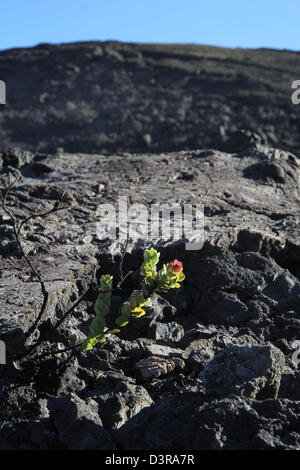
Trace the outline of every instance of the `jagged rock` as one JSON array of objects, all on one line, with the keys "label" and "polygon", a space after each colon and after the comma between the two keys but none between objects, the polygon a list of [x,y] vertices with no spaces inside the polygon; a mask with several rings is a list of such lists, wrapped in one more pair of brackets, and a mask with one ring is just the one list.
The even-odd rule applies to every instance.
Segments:
[{"label": "jagged rock", "polygon": [[118,340],[113,340],[112,347],[111,349],[109,345],[107,345],[108,352],[113,349],[114,360],[119,355],[128,356],[135,359],[140,359],[148,357],[154,355],[171,358],[174,357],[182,357],[183,351],[179,348],[167,346],[163,344],[157,344],[156,341],[149,339],[142,338],[134,341],[116,339]]},{"label": "jagged rock", "polygon": [[292,309],[298,297],[299,281],[292,275],[288,274],[273,261],[258,254],[251,253],[235,254],[225,252],[211,256],[203,250],[201,255],[191,264],[188,258],[186,264],[191,276],[191,293],[194,303],[194,309],[198,312],[199,318],[203,321],[219,325],[232,326],[242,326],[254,320],[263,318],[275,308],[276,304],[282,302],[288,298],[290,303],[285,305]]},{"label": "jagged rock", "polygon": [[153,400],[145,389],[141,386],[128,383],[123,381],[116,386],[111,393],[99,395],[95,397],[99,404],[100,415],[106,427],[111,430],[120,428],[122,426],[134,416],[141,412],[141,410],[153,405]]},{"label": "jagged rock", "polygon": [[195,327],[190,329],[186,330],[184,335],[180,341],[178,345],[181,349],[186,348],[194,341],[199,339],[203,339],[210,338],[216,335],[219,331],[217,327],[213,325],[205,325],[197,323]]},{"label": "jagged rock", "polygon": [[67,367],[66,370],[61,373],[59,379],[59,385],[57,389],[58,395],[66,395],[73,392],[78,394],[86,387],[86,383],[82,378],[78,377],[78,361],[76,361]]},{"label": "jagged rock", "polygon": [[238,248],[242,251],[258,252],[261,250],[262,246],[263,238],[263,234],[260,232],[256,232],[252,230],[251,230],[244,229],[239,231],[237,238],[237,242]]},{"label": "jagged rock", "polygon": [[159,356],[167,358],[182,358],[183,352],[183,351],[178,348],[174,348],[149,342],[141,342],[143,354],[144,356],[148,356],[152,355]]},{"label": "jagged rock", "polygon": [[165,321],[174,318],[176,312],[176,308],[169,303],[166,299],[155,293],[154,294],[151,299],[152,304],[150,308],[147,308],[147,315],[144,316],[138,319],[132,319],[129,326],[123,329],[120,335],[121,338],[132,339],[139,337],[152,337],[151,334],[152,328],[155,327],[157,321]]},{"label": "jagged rock", "polygon": [[287,271],[277,275],[272,282],[267,285],[262,291],[263,294],[278,302],[283,302],[287,303],[287,302],[300,296],[300,282],[293,276]]},{"label": "jagged rock", "polygon": [[[55,152],[57,148],[64,148],[66,152],[103,153],[131,152],[136,153],[152,151],[157,152],[201,148],[219,148],[231,153],[259,148],[267,142],[273,146],[297,152],[299,148],[299,107],[292,104],[290,85],[300,74],[300,63],[297,52],[262,49],[252,50],[218,48],[198,45],[152,44],[128,44],[115,41],[102,42],[93,41],[56,45],[44,44],[31,48],[20,48],[0,52],[1,79],[10,84],[6,94],[10,105],[1,107],[0,124],[0,137],[2,145],[6,147],[16,143],[30,150]],[[19,75],[27,86],[20,88]]]},{"label": "jagged rock", "polygon": [[229,345],[222,351],[215,356],[213,360],[206,365],[203,372],[204,381],[209,393],[217,396],[232,395],[230,394],[246,397],[265,399],[272,398],[277,396],[284,367],[285,361],[283,353],[277,348],[273,346],[243,346]]},{"label": "jagged rock", "polygon": [[212,341],[205,339],[200,340],[196,340],[191,343],[185,350],[183,356],[187,363],[190,367],[199,369],[203,369],[204,365],[212,359],[214,355],[214,351]]},{"label": "jagged rock", "polygon": [[77,397],[74,393],[66,396],[57,397],[53,397],[48,400],[48,407],[51,419],[53,419],[58,433],[59,441],[66,446],[66,449],[73,450],[111,450],[116,448],[111,439],[109,433],[103,428],[101,419],[98,414],[98,406],[96,402],[92,400],[85,402]]},{"label": "jagged rock", "polygon": [[138,361],[135,365],[136,370],[138,371],[140,375],[145,381],[150,380],[154,378],[158,378],[162,376],[170,374],[176,370],[178,371],[184,368],[185,364],[183,360],[179,358],[174,357],[169,359],[169,358],[154,356],[149,357]]},{"label": "jagged rock", "polygon": [[179,342],[182,338],[184,334],[184,330],[182,326],[175,322],[162,323],[158,322],[150,328],[149,337],[154,339],[157,341],[161,341],[167,344],[175,344]]},{"label": "jagged rock", "polygon": [[[61,190],[65,190],[65,201],[72,205],[69,209],[24,226],[24,244],[33,244],[34,250],[29,256],[43,276],[50,294],[47,308],[34,335],[27,339],[29,345],[41,333],[46,339],[45,347],[58,342],[67,343],[69,334],[74,333],[80,338],[86,336],[93,313],[92,304],[97,296],[97,288],[92,291],[85,307],[74,311],[56,334],[50,329],[87,286],[94,266],[98,261],[101,272],[118,272],[113,257],[121,254],[118,240],[99,240],[96,230],[96,207],[105,201],[118,202],[115,188],[120,187],[131,196],[131,203],[150,201],[162,203],[172,200],[175,188],[177,200],[202,202],[208,210],[205,219],[205,243],[200,250],[186,250],[184,241],[153,239],[153,244],[160,249],[162,262],[177,258],[183,262],[186,277],[183,290],[155,296],[152,309],[148,309],[145,316],[122,329],[122,338],[115,336],[93,352],[81,354],[78,367],[69,366],[60,379],[48,379],[46,366],[38,378],[40,391],[80,394],[85,400],[112,393],[119,382],[135,385],[132,375],[138,380],[144,380],[154,402],[161,400],[171,391],[189,386],[190,381],[231,342],[242,348],[286,340],[287,365],[294,351],[287,345],[300,337],[299,304],[299,227],[297,221],[299,202],[298,183],[295,177],[288,176],[284,182],[253,177],[244,170],[262,161],[283,159],[287,172],[296,169],[298,160],[283,152],[277,153],[265,146],[261,151],[253,150],[231,155],[211,150],[183,152],[160,155],[118,155],[107,157],[99,155],[82,156],[62,153],[34,160],[54,170],[34,175],[30,164],[22,168],[23,177],[14,189],[14,207],[22,219],[29,215],[27,210],[35,212],[40,205],[44,211],[53,206]],[[25,336],[38,318],[42,300],[40,287],[31,274],[29,268],[15,250],[0,259],[1,312],[5,314],[5,329],[2,323],[1,336],[9,345],[9,359],[13,364],[13,355],[24,347]],[[237,386],[233,393],[259,398],[275,396],[279,383],[269,384],[271,372],[266,365],[265,371],[258,368],[245,390]],[[136,362],[158,356],[161,362],[185,361],[185,369],[148,368],[155,380],[145,380],[135,368]],[[143,249],[149,246],[147,240],[140,240],[137,247],[130,241],[124,264],[124,274],[131,270],[138,273]],[[219,430],[204,423],[198,439],[208,448],[226,446]],[[70,445],[65,443],[57,444],[57,432],[43,422],[36,429],[45,428],[45,437],[40,442],[36,433],[28,444],[41,448]],[[285,442],[269,430],[254,446],[293,446],[298,437],[292,436]],[[129,293],[138,288],[139,276],[132,275],[126,279],[125,289],[113,297],[115,313]],[[296,377],[285,368],[282,396],[297,400]],[[174,323],[181,325],[186,334],[177,342],[182,334],[181,327],[173,342]],[[194,174],[194,179],[180,179],[184,171]],[[209,395],[210,391],[197,383],[196,388]],[[235,437],[231,447],[242,445]],[[152,445],[146,439],[141,446]],[[8,222],[2,213],[3,226]],[[186,445],[193,441],[187,437]],[[124,422],[120,429],[129,424]]]},{"label": "jagged rock", "polygon": [[186,364],[194,370],[202,370],[205,365],[212,359],[217,352],[221,351],[229,344],[233,344],[242,346],[247,345],[258,345],[259,343],[257,339],[251,335],[243,334],[239,333],[234,336],[230,335],[229,332],[218,332],[210,338],[204,338],[192,341],[184,351],[183,356],[186,362]]},{"label": "jagged rock", "polygon": [[96,377],[93,377],[93,381],[91,387],[91,396],[97,400],[99,396],[110,396],[119,384],[124,383],[124,387],[132,385],[135,385],[135,379],[131,377],[126,376],[123,371],[119,371],[115,369],[107,363],[106,365],[99,368],[100,370],[96,371]]},{"label": "jagged rock", "polygon": [[[279,400],[251,401],[235,397],[212,400],[205,399],[199,391],[185,390],[165,399],[154,407],[144,410],[118,430],[115,436],[116,440],[127,450],[136,449],[187,449],[210,450],[258,450],[279,448],[284,449],[298,449],[300,434],[295,430],[295,426],[299,426],[300,415],[297,403],[286,400]],[[279,419],[280,426],[274,426],[274,420]]]},{"label": "jagged rock", "polygon": [[[26,50],[1,51],[0,68],[10,86],[9,107],[0,108],[0,138],[3,146],[18,145],[0,154],[0,181],[2,189],[15,177],[19,178],[6,199],[7,208],[14,213],[18,222],[27,220],[22,229],[22,247],[45,282],[49,297],[44,311],[40,284],[18,249],[8,214],[0,208],[0,340],[6,342],[8,363],[0,366],[0,448],[13,449],[139,449],[299,449],[299,380],[296,343],[300,337],[299,152],[298,107],[288,105],[282,83],[300,67],[296,54],[284,51],[247,51],[248,63],[243,62],[245,52],[193,46],[92,43],[59,46],[43,45]],[[182,260],[186,277],[182,288],[153,296],[153,308],[91,351],[61,354],[37,360],[33,356],[68,346],[70,333],[83,340],[88,334],[101,273],[114,274],[112,305],[106,321],[112,326],[123,302],[140,287],[140,268],[144,248],[152,246],[160,250],[161,264],[175,259]],[[118,216],[119,195],[127,196],[128,205],[144,204],[150,215],[151,205],[197,204],[204,216],[203,225],[193,238],[149,233],[146,217],[139,230],[131,230],[123,265],[124,282],[118,287],[122,271],[118,265],[124,244],[103,229],[98,206],[112,204]],[[97,280],[57,330],[53,327],[87,288],[97,264]],[[49,212],[62,196],[63,209],[38,218],[30,215]],[[51,398],[47,412],[38,404],[40,395]],[[51,72],[46,83],[39,70],[51,62]],[[14,65],[29,86],[19,88]],[[20,357],[25,349],[35,345],[32,355]],[[50,128],[49,121],[47,101],[52,102]],[[57,373],[59,365],[70,357],[70,361]],[[258,93],[250,107],[254,86]],[[182,227],[177,212],[176,227]],[[22,126],[15,125],[22,114]]]},{"label": "jagged rock", "polygon": [[265,139],[261,136],[254,132],[248,131],[250,130],[240,129],[230,135],[226,141],[223,146],[223,150],[231,153],[235,152],[237,153],[251,149],[261,150],[263,146],[267,143]]},{"label": "jagged rock", "polygon": [[[7,350],[13,354],[18,354],[24,349],[25,335],[39,317],[43,302],[43,298],[40,284],[31,278],[31,274],[24,260],[10,260],[0,259],[1,268],[0,287],[0,320],[1,324],[0,335],[2,340],[6,342]],[[92,253],[88,256],[73,251],[73,259],[68,256],[68,251],[58,247],[55,251],[48,251],[47,256],[40,254],[35,257],[35,264],[46,281],[45,285],[49,295],[45,312],[42,321],[49,319],[53,322],[57,320],[56,316],[68,309],[70,298],[74,299],[80,295],[78,288],[85,288],[92,272],[92,268],[97,262]],[[13,343],[9,338],[14,338]],[[77,281],[79,275],[81,280]]]},{"label": "jagged rock", "polygon": [[8,166],[13,167],[19,169],[25,166],[31,162],[33,158],[33,154],[27,151],[24,151],[22,148],[14,146],[15,147],[10,147],[3,151],[2,153],[2,157],[3,165],[7,167]]}]

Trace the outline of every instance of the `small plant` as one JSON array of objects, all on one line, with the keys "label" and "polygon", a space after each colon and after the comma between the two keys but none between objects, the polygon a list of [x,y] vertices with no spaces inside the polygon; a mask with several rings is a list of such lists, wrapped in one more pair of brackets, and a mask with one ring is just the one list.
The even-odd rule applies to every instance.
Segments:
[{"label": "small plant", "polygon": [[106,341],[106,337],[111,334],[119,332],[119,329],[108,330],[105,323],[105,316],[109,313],[110,302],[112,287],[113,277],[109,275],[102,275],[100,281],[100,292],[98,296],[94,307],[96,315],[92,322],[90,326],[90,334],[86,340],[85,339],[81,345],[82,350],[89,350],[93,348],[93,346],[99,342],[102,343]]},{"label": "small plant", "polygon": [[185,278],[183,271],[183,266],[181,262],[177,260],[164,265],[160,270],[156,270],[160,254],[154,248],[144,251],[144,261],[140,269],[142,277],[141,293],[132,295],[128,301],[124,303],[121,309],[120,315],[115,319],[116,329],[108,329],[105,322],[105,318],[109,311],[113,281],[112,275],[102,275],[100,281],[100,291],[94,307],[96,315],[90,326],[90,335],[84,340],[78,342],[74,334],[70,340],[71,346],[77,345],[83,350],[91,350],[96,344],[105,342],[107,337],[120,332],[120,328],[126,326],[132,318],[138,318],[146,314],[145,308],[151,306],[151,295],[156,291],[167,291],[172,288],[181,288],[180,284]]},{"label": "small plant", "polygon": [[[44,336],[40,335],[35,339],[35,335],[44,319],[48,304],[49,296],[45,281],[24,248],[22,238],[22,229],[31,220],[44,217],[69,207],[63,204],[64,193],[62,193],[52,207],[43,212],[32,213],[18,222],[17,218],[8,203],[8,199],[13,188],[19,180],[19,176],[12,180],[9,175],[8,185],[0,191],[0,206],[9,218],[12,225],[14,237],[20,252],[30,270],[40,284],[42,299],[41,306],[35,321],[25,335],[26,340],[33,338],[30,345],[20,354],[15,357],[15,362],[21,369],[32,363],[32,357],[41,369],[47,357],[61,357],[61,353],[69,353],[67,358],[62,361],[60,365],[56,364],[49,371],[49,375],[56,374],[67,366],[70,361],[82,350],[91,350],[98,343],[103,343],[110,335],[119,333],[121,328],[127,325],[132,318],[138,318],[146,314],[145,309],[151,305],[151,295],[156,291],[166,291],[172,288],[179,288],[184,278],[182,263],[178,260],[165,264],[161,269],[157,270],[160,254],[153,248],[144,252],[144,260],[140,269],[142,280],[139,294],[133,293],[129,300],[123,304],[115,321],[115,328],[109,329],[106,324],[105,318],[110,310],[111,295],[113,291],[113,277],[109,275],[102,275],[100,281],[100,290],[94,307],[95,311],[95,316],[90,326],[89,335],[84,340],[78,339],[75,334],[70,337],[68,346],[62,349],[47,348],[39,354],[35,353],[44,341]],[[88,293],[93,283],[96,274],[97,266],[95,266],[88,287],[51,327],[53,331],[57,331]],[[120,266],[121,280],[116,288],[118,288],[128,275],[123,277],[122,269],[123,257]],[[126,250],[125,246],[124,255]]]}]

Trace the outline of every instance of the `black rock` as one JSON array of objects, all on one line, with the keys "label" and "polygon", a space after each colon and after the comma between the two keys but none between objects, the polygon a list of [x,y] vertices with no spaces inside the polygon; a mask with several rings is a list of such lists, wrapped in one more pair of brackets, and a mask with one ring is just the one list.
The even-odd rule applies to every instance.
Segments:
[{"label": "black rock", "polygon": [[101,420],[98,413],[98,406],[96,402],[92,400],[85,402],[74,395],[74,394],[64,396],[49,398],[48,403],[50,417],[54,422],[58,433],[59,441],[66,446],[66,449],[73,450],[111,450],[116,448],[111,439],[109,433],[103,428]]}]

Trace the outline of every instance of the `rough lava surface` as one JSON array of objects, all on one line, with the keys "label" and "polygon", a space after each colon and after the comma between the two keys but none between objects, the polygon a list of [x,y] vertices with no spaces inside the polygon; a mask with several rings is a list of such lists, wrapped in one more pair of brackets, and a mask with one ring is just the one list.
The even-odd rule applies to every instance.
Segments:
[{"label": "rough lava surface", "polygon": [[133,152],[161,152],[205,148],[231,150],[233,146],[243,145],[236,133],[241,129],[251,130],[272,146],[295,152],[300,149],[300,109],[291,102],[292,82],[300,77],[300,56],[298,52],[261,49],[254,50],[221,48],[195,45],[149,44],[130,44],[108,41],[55,45],[43,44],[27,49],[12,49],[0,52],[1,79],[7,83],[7,105],[0,115],[0,140],[4,147],[21,143],[26,149],[41,152],[54,152],[59,147],[68,152],[98,153]]},{"label": "rough lava surface", "polygon": [[[28,219],[22,230],[22,245],[44,281],[48,294],[47,307],[41,310],[43,299],[40,284],[19,251],[8,215],[0,208],[0,340],[6,342],[7,362],[0,365],[0,449],[132,450],[137,449],[181,450],[300,449],[300,379],[296,341],[300,341],[299,146],[299,110],[288,101],[290,81],[300,66],[299,54],[286,51],[251,50],[230,50],[196,46],[129,45],[116,43],[89,43],[4,51],[0,55],[1,78],[12,83],[6,107],[0,109],[0,131],[2,146],[0,157],[0,187],[8,184],[9,174],[19,177],[6,202],[20,222],[36,212],[48,212],[63,191],[64,209],[44,217]],[[129,204],[200,204],[204,206],[204,244],[197,250],[186,250],[185,240],[165,240],[143,237],[136,243],[129,241],[123,265],[124,274],[131,272],[120,289],[113,289],[111,317],[138,286],[138,273],[144,247],[153,246],[161,252],[161,262],[177,259],[182,260],[186,277],[182,288],[154,296],[152,307],[104,344],[75,356],[62,367],[70,352],[44,357],[46,351],[66,348],[71,333],[83,338],[89,331],[100,274],[112,273],[119,281],[122,246],[118,240],[99,239],[97,207],[106,203],[118,207],[119,195],[127,196]],[[57,329],[55,325],[85,291],[85,297]],[[96,281],[89,286],[96,267]],[[38,342],[34,353],[25,355]]]}]

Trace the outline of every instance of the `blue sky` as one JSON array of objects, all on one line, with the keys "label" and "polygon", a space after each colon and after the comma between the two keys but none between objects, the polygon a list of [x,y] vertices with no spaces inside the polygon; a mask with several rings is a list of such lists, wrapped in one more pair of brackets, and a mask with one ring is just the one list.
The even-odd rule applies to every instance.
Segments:
[{"label": "blue sky", "polygon": [[0,35],[0,49],[31,46],[41,43],[60,43],[91,40],[117,40],[131,42],[154,42],[193,43],[231,47],[244,47],[251,48],[264,47],[284,49],[300,50],[299,41],[300,0],[205,0],[29,0],[2,0],[0,7],[1,26]]}]

